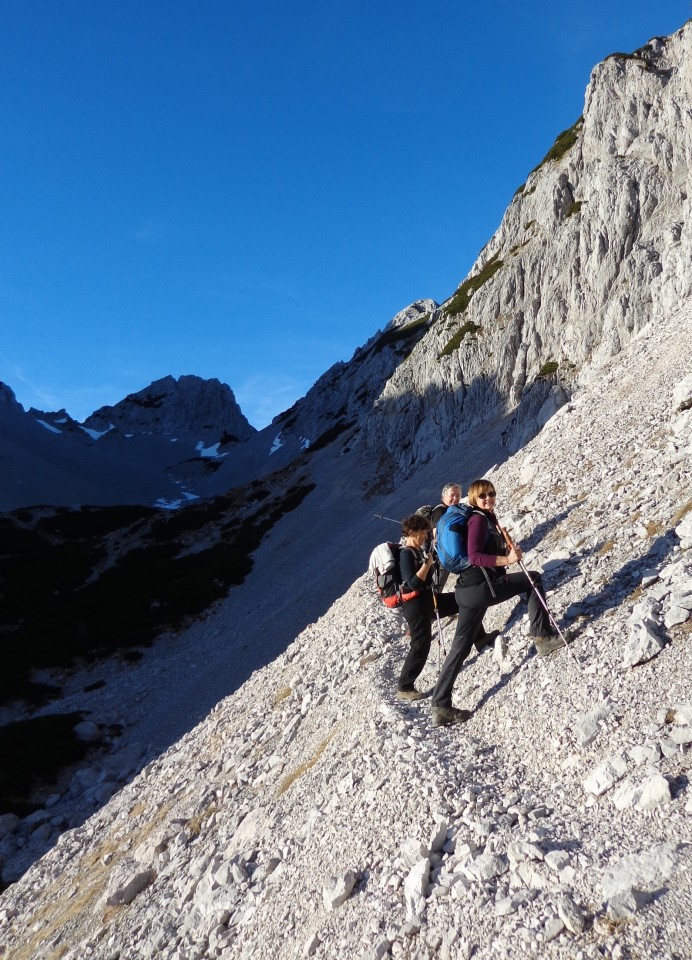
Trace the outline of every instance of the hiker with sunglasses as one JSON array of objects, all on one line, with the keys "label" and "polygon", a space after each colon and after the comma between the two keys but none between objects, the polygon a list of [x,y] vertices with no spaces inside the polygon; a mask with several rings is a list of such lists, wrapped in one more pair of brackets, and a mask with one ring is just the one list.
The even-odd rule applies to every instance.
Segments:
[{"label": "hiker with sunglasses", "polygon": [[[508,568],[522,559],[522,552],[520,546],[514,546],[508,551],[495,512],[496,491],[492,483],[485,479],[477,479],[470,485],[467,499],[473,510],[467,521],[467,551],[470,565],[458,575],[455,596],[459,609],[456,633],[449,653],[444,662],[432,696],[432,717],[434,726],[462,722],[470,718],[470,712],[452,706],[452,693],[455,680],[472,647],[487,608],[520,595],[528,599],[530,630],[539,656],[545,656],[562,646],[561,638],[552,627],[547,613],[537,597],[525,572],[510,573]],[[545,595],[539,572],[529,571],[530,578],[545,599]]]}]

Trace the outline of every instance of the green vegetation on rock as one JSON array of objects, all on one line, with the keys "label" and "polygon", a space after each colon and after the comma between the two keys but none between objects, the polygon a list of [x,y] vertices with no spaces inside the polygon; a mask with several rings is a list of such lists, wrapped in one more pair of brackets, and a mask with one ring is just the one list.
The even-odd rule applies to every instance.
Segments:
[{"label": "green vegetation on rock", "polygon": [[556,373],[559,366],[558,362],[554,361],[548,361],[542,366],[537,375],[536,379],[545,378],[549,377]]},{"label": "green vegetation on rock", "polygon": [[480,325],[476,324],[472,321],[467,321],[454,335],[449,341],[439,355],[439,358],[450,355],[458,349],[465,336],[475,334],[482,329]]},{"label": "green vegetation on rock", "polygon": [[465,280],[460,286],[445,309],[448,315],[457,315],[462,313],[466,310],[473,295],[481,287],[502,267],[503,263],[497,254],[489,259],[479,273]]},{"label": "green vegetation on rock", "polygon": [[647,59],[643,57],[639,51],[636,51],[631,53],[615,52],[607,56],[604,60],[616,59],[636,62],[641,68],[647,70],[647,71],[652,70],[652,65]]},{"label": "green vegetation on rock", "polygon": [[562,159],[565,155],[574,145],[577,141],[578,137],[583,125],[583,116],[580,116],[573,126],[559,134],[551,148],[540,163],[534,170],[538,170],[545,164],[552,161],[556,162]]},{"label": "green vegetation on rock", "polygon": [[430,313],[424,313],[421,317],[403,326],[399,326],[386,331],[377,339],[371,349],[373,353],[378,353],[386,346],[405,345],[413,339],[419,337],[424,331],[431,318]]},{"label": "green vegetation on rock", "polygon": [[[547,163],[553,161],[559,161],[573,147],[576,142],[583,126],[583,116],[580,116],[573,126],[559,134],[551,148],[542,160],[530,173],[534,173]],[[534,192],[535,185],[526,190],[526,183],[522,183],[515,191],[514,196],[527,196]]]}]

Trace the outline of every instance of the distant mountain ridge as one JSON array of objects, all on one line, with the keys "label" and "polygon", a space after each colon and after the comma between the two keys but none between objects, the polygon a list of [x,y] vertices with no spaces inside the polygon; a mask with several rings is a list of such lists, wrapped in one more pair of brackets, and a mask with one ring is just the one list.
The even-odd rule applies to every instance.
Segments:
[{"label": "distant mountain ridge", "polygon": [[112,406],[102,407],[80,424],[65,411],[45,412],[32,408],[26,413],[9,386],[0,383],[0,464],[4,472],[0,487],[0,511],[38,504],[64,505],[133,503],[166,506],[178,505],[198,496],[192,488],[231,450],[257,433],[242,413],[231,388],[216,379],[205,380],[191,375],[178,378],[164,377]]}]

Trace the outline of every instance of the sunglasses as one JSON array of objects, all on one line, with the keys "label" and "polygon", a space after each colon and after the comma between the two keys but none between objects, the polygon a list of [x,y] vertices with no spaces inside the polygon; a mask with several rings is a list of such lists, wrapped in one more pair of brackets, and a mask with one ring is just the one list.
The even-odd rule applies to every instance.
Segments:
[{"label": "sunglasses", "polygon": [[486,492],[478,494],[478,499],[496,498],[496,492],[494,491],[490,491],[492,492]]}]

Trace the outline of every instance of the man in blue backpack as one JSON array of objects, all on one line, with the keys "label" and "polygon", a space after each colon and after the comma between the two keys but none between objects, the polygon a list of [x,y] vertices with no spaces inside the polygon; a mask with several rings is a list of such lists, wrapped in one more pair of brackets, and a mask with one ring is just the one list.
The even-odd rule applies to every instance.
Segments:
[{"label": "man in blue backpack", "polygon": [[[449,506],[458,505],[462,496],[462,490],[460,485],[455,483],[448,483],[442,488],[441,497],[441,503],[432,509],[430,515],[433,531],[436,531],[437,525]],[[437,587],[439,592],[443,591],[449,577],[449,572],[442,567],[438,572],[438,578]]]},{"label": "man in blue backpack", "polygon": [[[430,520],[432,527],[432,542],[434,543],[437,524],[449,507],[458,505],[462,496],[462,490],[460,485],[455,483],[447,483],[442,489],[440,503],[434,507],[428,505],[419,507],[415,512]],[[442,593],[449,577],[449,571],[438,566],[435,573],[435,582],[438,592]]]}]

